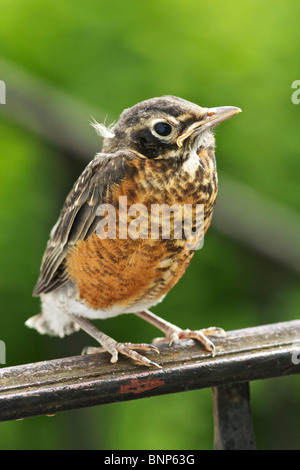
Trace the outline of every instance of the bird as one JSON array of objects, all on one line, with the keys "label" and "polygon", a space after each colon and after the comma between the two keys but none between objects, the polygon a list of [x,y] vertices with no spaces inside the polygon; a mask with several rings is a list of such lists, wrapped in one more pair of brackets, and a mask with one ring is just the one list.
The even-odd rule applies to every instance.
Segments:
[{"label": "bird", "polygon": [[[160,302],[183,275],[210,225],[218,191],[218,181],[215,156],[215,138],[212,131],[215,126],[240,112],[240,108],[233,106],[205,108],[177,96],[166,95],[141,101],[121,113],[117,122],[109,126],[94,121],[92,125],[103,138],[102,150],[91,160],[73,186],[64,203],[57,222],[52,229],[42,260],[39,276],[32,295],[41,298],[41,313],[28,319],[25,324],[43,334],[61,337],[82,329],[100,344],[99,348],[88,347],[85,352],[90,353],[103,349],[109,353],[111,362],[116,363],[120,354],[127,356],[139,365],[161,368],[159,364],[142,355],[142,351],[158,351],[157,342],[162,341],[174,342],[184,338],[197,339],[214,357],[216,349],[209,336],[226,334],[222,328],[212,327],[193,331],[180,328],[148,310]],[[91,320],[109,318],[130,312],[145,320],[163,332],[165,336],[148,343],[118,342],[95,327]],[[202,208],[202,217],[197,218],[198,207]],[[186,207],[188,217],[182,217]]]}]

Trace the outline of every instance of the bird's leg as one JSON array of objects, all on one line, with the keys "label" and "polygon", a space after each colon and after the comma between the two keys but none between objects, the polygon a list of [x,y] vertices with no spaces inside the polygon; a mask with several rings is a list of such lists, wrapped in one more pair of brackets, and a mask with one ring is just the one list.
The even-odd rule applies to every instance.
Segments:
[{"label": "bird's leg", "polygon": [[168,340],[170,345],[175,341],[179,339],[190,338],[197,339],[204,345],[207,350],[212,352],[212,356],[216,355],[215,354],[215,346],[212,341],[207,338],[208,335],[218,335],[225,336],[225,332],[222,328],[214,327],[210,327],[205,329],[190,331],[192,330],[186,329],[184,330],[168,322],[147,310],[135,314],[142,318],[164,332],[166,336],[163,338],[157,338],[152,341],[155,343]]},{"label": "bird's leg", "polygon": [[158,368],[162,368],[159,365],[136,352],[134,349],[140,349],[148,351],[153,350],[158,353],[160,352],[155,346],[143,343],[134,344],[132,343],[119,343],[99,330],[91,323],[86,319],[72,314],[68,314],[75,323],[79,325],[82,330],[83,330],[95,339],[101,344],[102,348],[87,348],[84,350],[85,354],[89,354],[97,352],[104,349],[112,355],[111,362],[115,364],[118,360],[118,353],[128,356],[140,364],[147,366],[153,366]]}]

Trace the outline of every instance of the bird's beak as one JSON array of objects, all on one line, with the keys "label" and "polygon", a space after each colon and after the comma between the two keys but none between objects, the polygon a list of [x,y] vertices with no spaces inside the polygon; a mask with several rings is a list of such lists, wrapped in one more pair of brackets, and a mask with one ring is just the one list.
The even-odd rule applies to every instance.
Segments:
[{"label": "bird's beak", "polygon": [[185,139],[191,135],[196,129],[206,130],[210,129],[214,127],[220,123],[241,112],[242,111],[240,108],[232,106],[221,106],[223,107],[210,108],[206,109],[205,118],[201,120],[194,123],[186,129],[180,134],[177,140],[177,145],[181,148]]}]

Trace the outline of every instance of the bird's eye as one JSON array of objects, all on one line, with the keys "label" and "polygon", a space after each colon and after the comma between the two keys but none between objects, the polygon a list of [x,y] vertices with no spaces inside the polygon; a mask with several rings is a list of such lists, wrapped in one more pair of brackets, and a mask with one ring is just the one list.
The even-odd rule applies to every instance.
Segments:
[{"label": "bird's eye", "polygon": [[160,136],[165,137],[166,137],[170,135],[172,131],[172,127],[169,123],[162,121],[155,123],[153,130]]}]

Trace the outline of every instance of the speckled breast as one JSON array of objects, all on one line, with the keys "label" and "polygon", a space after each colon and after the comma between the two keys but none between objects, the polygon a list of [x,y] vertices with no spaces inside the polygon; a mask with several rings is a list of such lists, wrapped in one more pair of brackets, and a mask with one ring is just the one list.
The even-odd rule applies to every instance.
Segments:
[{"label": "speckled breast", "polygon": [[[203,151],[198,154],[199,162],[184,165],[181,161],[171,166],[167,160],[155,160],[139,158],[129,161],[125,176],[120,184],[110,189],[105,202],[113,210],[101,219],[101,233],[98,229],[88,239],[80,241],[67,257],[67,264],[70,277],[78,288],[80,297],[90,307],[94,309],[108,310],[117,305],[124,307],[124,311],[137,311],[138,306],[154,305],[170,290],[183,275],[201,239],[209,227],[217,192],[217,179],[213,152]],[[202,218],[199,208],[202,204],[204,211]],[[110,223],[115,225],[111,232]],[[112,238],[105,236],[105,230]]]}]

